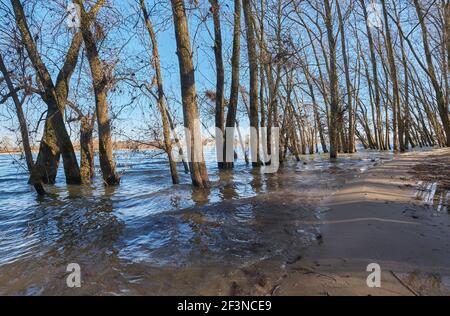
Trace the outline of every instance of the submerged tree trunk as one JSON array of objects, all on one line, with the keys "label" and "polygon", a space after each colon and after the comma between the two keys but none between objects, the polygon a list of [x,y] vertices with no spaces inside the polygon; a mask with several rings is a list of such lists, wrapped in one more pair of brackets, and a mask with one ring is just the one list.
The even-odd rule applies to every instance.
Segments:
[{"label": "submerged tree trunk", "polygon": [[[224,154],[223,154],[225,161],[224,166],[223,164],[224,169],[232,169],[234,166],[234,162],[228,161],[227,152],[227,147],[233,148],[234,153],[234,140],[235,138],[234,129],[236,125],[237,112],[237,108],[239,96],[240,61],[240,33],[241,29],[240,25],[241,21],[241,0],[234,0],[234,19],[233,42],[232,67],[232,72],[230,97],[226,121],[226,127],[224,145]],[[228,134],[229,130],[231,131],[231,135]],[[245,155],[245,150],[243,154]]]},{"label": "submerged tree trunk", "polygon": [[145,0],[140,0],[141,9],[144,17],[144,21],[152,43],[153,65],[155,72],[156,79],[158,90],[157,98],[159,111],[161,116],[163,128],[164,146],[168,157],[172,180],[173,184],[179,184],[179,179],[176,166],[176,162],[173,156],[173,149],[170,128],[169,118],[165,99],[163,81],[161,70],[159,50],[155,32],[145,4]]},{"label": "submerged tree trunk", "polygon": [[[55,183],[58,170],[61,152],[58,144],[56,140],[56,134],[51,122],[51,116],[47,111],[47,118],[36,164],[43,170],[42,176],[44,183],[53,184]],[[64,64],[58,75],[55,88],[58,98],[58,102],[62,112],[64,109],[66,104],[69,91],[69,85],[70,79],[75,69],[78,59],[80,48],[82,44],[82,36],[80,32],[75,34],[69,49],[66,55],[66,59]]]},{"label": "submerged tree trunk", "polygon": [[259,148],[259,124],[258,101],[258,59],[256,49],[256,42],[252,9],[251,8],[250,0],[243,0],[243,7],[245,20],[248,56],[250,71],[250,106],[249,110],[250,122],[250,126],[253,131],[251,137],[251,141],[252,163],[253,167],[259,167],[261,164]]},{"label": "submerged tree trunk", "polygon": [[105,185],[116,185],[120,183],[120,178],[116,172],[116,165],[113,156],[113,148],[111,136],[111,126],[107,99],[108,85],[104,67],[100,59],[96,43],[93,35],[90,29],[91,22],[93,18],[92,14],[85,11],[83,4],[81,0],[75,0],[80,7],[81,19],[81,30],[85,44],[86,52],[90,67],[95,97],[99,139],[99,159]]},{"label": "submerged tree trunk", "polygon": [[28,171],[29,172],[31,181],[36,190],[39,195],[45,195],[46,193],[42,181],[41,177],[35,175],[39,175],[39,171],[35,167],[33,159],[31,147],[29,137],[28,125],[27,125],[25,116],[23,111],[22,104],[20,101],[15,88],[12,82],[5,64],[4,63],[2,54],[0,52],[0,71],[2,72],[12,99],[16,109],[16,113],[19,124],[21,135],[22,145],[24,153]]},{"label": "submerged tree trunk", "polygon": [[336,8],[338,13],[340,34],[341,38],[341,45],[343,57],[344,69],[346,82],[348,106],[348,134],[347,147],[349,153],[353,153],[356,151],[355,142],[355,126],[353,108],[353,92],[352,85],[350,77],[349,62],[347,50],[347,45],[345,36],[345,32],[344,23],[340,6],[339,1],[341,0],[335,0]]},{"label": "submerged tree trunk", "polygon": [[330,121],[330,128],[329,132],[330,138],[330,158],[334,159],[337,158],[338,146],[338,129],[340,120],[339,119],[339,105],[337,68],[336,47],[336,42],[334,36],[332,16],[331,6],[329,0],[324,0],[325,10],[325,20],[326,24],[330,58],[329,57],[330,73],[330,110],[331,114]]},{"label": "submerged tree trunk", "polygon": [[[224,66],[222,52],[222,38],[220,16],[220,6],[217,0],[209,0],[211,7],[211,11],[213,16],[214,32],[215,39],[214,44],[214,48],[216,68],[216,94],[215,99],[216,103],[215,114],[215,123],[216,129],[220,130],[220,133],[216,133],[216,143],[218,141],[217,137],[223,137],[224,133],[224,89],[225,81]],[[223,156],[223,151],[222,146],[220,148],[216,146],[217,152],[217,158]],[[218,161],[218,167],[222,169],[224,164],[223,163],[225,157],[222,157],[222,161]],[[223,143],[223,139],[217,143],[221,144]]]},{"label": "submerged tree trunk", "polygon": [[81,118],[80,127],[80,167],[82,182],[84,184],[90,184],[94,175],[95,171],[94,164],[94,151],[93,134],[95,118],[90,116],[86,116]]},{"label": "submerged tree trunk", "polygon": [[190,150],[189,164],[192,181],[195,186],[202,188],[209,186],[209,180],[203,153],[199,118],[197,100],[197,94],[195,84],[195,73],[192,57],[192,52],[188,27],[188,23],[185,10],[184,0],[171,0],[177,47],[177,54],[179,62],[180,77],[183,108],[184,124],[187,131],[187,140]]},{"label": "submerged tree trunk", "polygon": [[[65,127],[63,111],[65,99],[60,97],[54,85],[49,72],[43,62],[37,50],[36,45],[30,32],[20,0],[11,0],[15,15],[17,25],[22,36],[23,43],[26,48],[29,57],[44,89],[43,99],[48,107],[46,129],[53,129],[54,134],[45,136],[45,141],[41,145],[45,154],[41,155],[36,164],[39,165],[39,170],[44,171],[48,174],[46,166],[50,166],[50,181],[56,174],[56,169],[59,159],[59,150],[62,154],[67,184],[80,184],[81,180],[80,171],[72,143]],[[45,174],[41,173],[43,177],[42,180],[46,179]]]},{"label": "submerged tree trunk", "polygon": [[61,153],[59,147],[55,130],[52,124],[52,116],[47,110],[47,115],[45,124],[44,128],[44,132],[40,143],[38,157],[37,155],[36,166],[39,166],[41,180],[46,184],[55,184],[56,182],[57,171],[58,171]]}]

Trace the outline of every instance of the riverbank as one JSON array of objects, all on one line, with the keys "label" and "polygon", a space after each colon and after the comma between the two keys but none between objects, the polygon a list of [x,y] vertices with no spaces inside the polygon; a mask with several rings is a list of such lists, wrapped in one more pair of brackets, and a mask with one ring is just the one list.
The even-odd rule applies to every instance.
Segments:
[{"label": "riverbank", "polygon": [[[292,268],[301,271],[289,276],[280,289],[279,295],[298,294],[349,295],[450,295],[450,217],[449,208],[450,196],[447,191],[438,189],[440,185],[445,184],[439,177],[431,177],[430,165],[434,164],[433,173],[437,175],[448,173],[449,165],[444,163],[450,155],[450,150],[442,149],[429,152],[420,152],[401,155],[389,162],[371,169],[361,177],[349,182],[329,198],[323,201],[322,206],[326,211],[320,219],[304,223],[319,226],[322,234],[322,243],[310,248],[302,261]],[[382,283],[380,289],[369,289],[365,283],[369,274],[365,268],[372,263],[380,264],[382,274]]]},{"label": "riverbank", "polygon": [[[295,232],[313,231],[312,242],[304,247],[286,237],[287,249],[277,255],[231,270],[224,268],[216,272],[196,270],[202,277],[204,288],[199,288],[196,294],[229,295],[386,295],[450,295],[450,215],[448,211],[449,194],[444,205],[436,187],[429,183],[424,187],[423,179],[427,176],[427,161],[445,161],[450,154],[450,150],[443,149],[426,152],[418,152],[399,155],[386,162],[378,161],[365,172],[353,178],[347,178],[344,184],[332,194],[318,202],[314,211],[303,220],[294,220]],[[374,263],[381,267],[381,288],[371,288],[367,287],[367,266]],[[275,213],[282,208],[296,208],[290,203],[273,207],[265,205]],[[438,174],[447,172],[448,165],[440,164],[441,170]],[[285,201],[291,201],[293,197],[287,197]],[[271,235],[276,239],[277,233]],[[173,293],[182,294],[178,290]]]},{"label": "riverbank", "polygon": [[[122,158],[132,164],[119,188],[103,193],[101,185],[92,191],[85,188],[56,188],[53,200],[29,201],[27,207],[12,219],[13,208],[0,213],[4,220],[5,242],[0,242],[0,248],[9,258],[6,264],[0,265],[0,294],[41,295],[342,295],[412,295],[447,294],[450,258],[449,247],[450,217],[442,200],[442,195],[436,184],[426,182],[417,167],[447,157],[450,153],[448,149],[398,155],[370,152],[342,156],[337,162],[329,162],[325,156],[307,157],[300,163],[293,162],[282,168],[278,174],[262,175],[239,166],[235,172],[211,174],[213,181],[210,191],[194,190],[188,185],[160,187],[167,176],[153,170],[166,164],[143,164],[140,159],[134,163],[127,155]],[[66,287],[67,267],[68,263],[79,263],[82,275],[82,287],[74,289]],[[382,271],[381,289],[369,289],[366,284],[368,263],[378,263]],[[159,189],[153,193],[145,191],[155,184]]]}]

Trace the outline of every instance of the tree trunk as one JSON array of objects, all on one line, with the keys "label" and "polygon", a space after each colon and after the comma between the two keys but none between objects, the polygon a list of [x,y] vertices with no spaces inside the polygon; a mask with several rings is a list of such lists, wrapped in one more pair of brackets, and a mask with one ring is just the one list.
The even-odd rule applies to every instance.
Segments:
[{"label": "tree trunk", "polygon": [[52,115],[47,112],[47,116],[44,128],[44,133],[40,143],[39,152],[37,157],[36,164],[39,168],[41,176],[43,183],[48,184],[55,184],[56,182],[57,171],[58,171],[61,153],[59,147],[55,130],[52,125]]},{"label": "tree trunk", "polygon": [[250,107],[249,111],[250,121],[250,126],[253,130],[251,137],[251,142],[252,163],[253,167],[259,167],[261,164],[259,148],[259,124],[258,101],[258,59],[256,49],[256,43],[253,16],[250,0],[243,0],[243,7],[245,20],[247,45],[250,73]]},{"label": "tree trunk", "polygon": [[[217,137],[223,137],[224,133],[224,89],[225,81],[224,66],[222,52],[222,39],[220,15],[220,6],[217,0],[209,0],[211,7],[211,11],[213,16],[214,32],[215,40],[214,44],[214,48],[216,68],[216,97],[215,120],[215,125],[218,130],[220,130],[220,133],[216,133],[216,143],[217,141]],[[222,157],[221,161],[218,161],[218,166],[221,170],[223,168],[225,157],[223,157],[223,146],[217,147],[216,145],[217,155],[218,158]],[[223,139],[217,143],[219,144],[223,144]]]},{"label": "tree trunk", "polygon": [[36,164],[39,165],[39,168],[44,170],[48,161],[51,168],[50,172],[50,176],[56,175],[56,169],[54,169],[57,160],[53,158],[58,157],[58,152],[55,148],[60,149],[62,155],[67,184],[80,184],[81,180],[80,171],[72,143],[65,127],[63,112],[66,100],[62,100],[59,96],[56,90],[50,75],[41,58],[37,50],[36,45],[31,35],[20,0],[11,0],[15,15],[17,25],[22,36],[22,40],[31,61],[44,88],[44,92],[43,98],[48,107],[47,117],[48,119],[46,128],[52,128],[54,131],[54,135],[47,135],[46,140],[47,142],[40,146],[45,146],[44,151],[49,155],[41,155]]},{"label": "tree trunk", "polygon": [[347,50],[347,45],[345,36],[345,32],[344,23],[340,6],[339,0],[335,0],[339,21],[339,26],[341,38],[341,45],[344,63],[344,68],[346,83],[348,101],[348,134],[347,147],[349,153],[355,153],[356,149],[355,144],[355,128],[353,108],[353,92],[352,85],[350,77],[349,62]]},{"label": "tree trunk", "polygon": [[377,140],[379,149],[386,149],[383,138],[383,134],[381,128],[382,128],[381,113],[381,101],[379,81],[378,74],[378,70],[376,58],[375,49],[372,35],[371,28],[368,22],[368,15],[365,0],[360,0],[363,11],[366,26],[367,36],[369,44],[370,53],[371,59],[373,80],[374,86],[375,101],[376,121],[376,126],[378,139]]},{"label": "tree trunk", "polygon": [[339,109],[338,83],[337,70],[336,45],[333,28],[332,13],[330,4],[329,0],[324,0],[325,10],[325,22],[327,30],[327,34],[329,46],[329,50],[330,80],[330,110],[331,114],[329,136],[330,134],[330,158],[333,159],[337,158],[338,144]]},{"label": "tree trunk", "polygon": [[207,187],[209,183],[208,175],[203,155],[202,143],[197,102],[197,95],[195,83],[195,73],[192,57],[192,52],[185,8],[184,0],[171,0],[177,47],[177,53],[179,64],[183,112],[185,129],[188,131],[187,136],[187,140],[189,144],[190,152],[190,171],[193,185],[202,188]]},{"label": "tree trunk", "polygon": [[173,149],[170,128],[170,123],[166,104],[165,99],[163,81],[160,62],[160,58],[158,45],[155,32],[145,4],[145,0],[140,0],[140,4],[142,12],[144,17],[144,21],[152,43],[153,65],[155,70],[156,78],[158,89],[158,99],[157,97],[159,111],[162,119],[164,143],[165,150],[168,156],[169,163],[171,174],[173,184],[179,184],[179,179],[176,166],[176,162],[173,156]]},{"label": "tree trunk", "polygon": [[450,147],[450,121],[449,117],[448,104],[446,104],[445,98],[439,82],[437,78],[433,62],[433,59],[429,44],[428,35],[428,30],[425,23],[425,18],[421,8],[418,0],[414,0],[414,3],[419,21],[422,30],[423,46],[425,53],[428,69],[428,75],[430,78],[433,87],[435,91],[439,114],[440,115],[445,132],[446,136],[446,143],[447,147]]},{"label": "tree trunk", "polygon": [[46,193],[42,181],[42,177],[33,177],[34,174],[39,174],[37,169],[35,169],[29,137],[28,127],[21,103],[18,96],[14,86],[12,82],[5,64],[4,63],[2,54],[0,52],[0,71],[2,72],[7,85],[10,92],[10,95],[13,100],[16,109],[16,113],[18,120],[21,134],[23,150],[24,151],[27,167],[32,180],[32,183],[36,190],[39,195],[45,195]]},{"label": "tree trunk", "polygon": [[[241,19],[241,0],[234,0],[234,20],[233,43],[232,66],[232,72],[230,97],[226,121],[226,126],[224,146],[224,156],[225,160],[224,169],[232,169],[234,166],[234,162],[230,162],[226,156],[227,151],[227,147],[234,148],[234,140],[235,138],[234,129],[236,125],[237,109],[239,94],[240,63],[240,39],[241,25],[240,27]],[[228,135],[229,129],[232,134]]]},{"label": "tree trunk", "polygon": [[[404,138],[404,146],[405,150],[409,150],[409,144],[412,143],[410,137],[410,107],[409,103],[410,99],[409,97],[410,93],[409,88],[408,62],[408,59],[405,50],[404,44],[404,40],[402,36],[400,36],[400,44],[402,60],[402,63],[404,71],[404,108],[403,106],[404,115],[402,125],[403,132]],[[398,13],[394,1],[394,9],[396,16],[396,24],[399,29],[401,28],[400,21],[400,17]]]},{"label": "tree trunk", "polygon": [[395,62],[395,57],[392,42],[391,34],[388,17],[388,13],[386,4],[386,0],[381,0],[383,12],[385,23],[386,45],[389,64],[391,80],[392,80],[393,86],[393,133],[394,151],[398,150],[400,145],[400,151],[403,152],[405,151],[403,136],[403,131],[399,122],[401,121],[400,114],[400,97],[398,79],[397,72],[397,68]]},{"label": "tree trunk", "polygon": [[444,26],[445,30],[444,35],[445,33],[444,42],[446,43],[447,59],[447,72],[450,73],[450,1],[446,0],[448,1],[444,1]]},{"label": "tree trunk", "polygon": [[90,184],[94,175],[95,171],[94,162],[94,145],[93,140],[94,120],[91,116],[81,117],[80,130],[80,167],[82,182],[84,184]]},{"label": "tree trunk", "polygon": [[120,178],[116,172],[116,167],[113,156],[113,148],[111,136],[111,128],[107,98],[108,84],[105,72],[104,66],[101,61],[99,55],[95,40],[90,28],[93,17],[91,13],[86,13],[83,5],[82,0],[75,0],[80,7],[81,15],[81,30],[85,44],[86,52],[90,67],[96,103],[96,110],[99,139],[99,159],[105,185],[116,185],[120,183]]}]

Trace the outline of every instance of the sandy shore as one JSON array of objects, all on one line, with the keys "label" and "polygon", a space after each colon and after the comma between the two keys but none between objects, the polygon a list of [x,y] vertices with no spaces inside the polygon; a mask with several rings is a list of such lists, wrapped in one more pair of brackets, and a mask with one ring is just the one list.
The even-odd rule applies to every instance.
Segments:
[{"label": "sandy shore", "polygon": [[[322,240],[320,244],[309,249],[306,256],[297,266],[300,271],[304,268],[305,273],[290,274],[280,287],[279,294],[370,295],[450,295],[450,217],[447,210],[437,208],[432,202],[432,197],[422,201],[423,190],[418,173],[412,171],[419,165],[426,164],[430,158],[449,157],[450,151],[447,149],[430,152],[412,153],[399,156],[392,161],[371,169],[361,177],[348,183],[329,198],[323,201],[321,206],[326,210],[320,220],[308,223],[320,226],[322,234]],[[378,289],[369,289],[366,284],[366,279],[369,274],[365,269],[369,263],[378,263],[382,271],[382,286]]]}]

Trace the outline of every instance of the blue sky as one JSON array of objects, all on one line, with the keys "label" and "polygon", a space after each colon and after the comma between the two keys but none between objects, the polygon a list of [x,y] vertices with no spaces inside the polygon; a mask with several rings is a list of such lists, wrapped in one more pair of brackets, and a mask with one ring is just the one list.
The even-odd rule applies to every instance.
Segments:
[{"label": "blue sky", "polygon": [[[120,25],[112,27],[111,31],[100,52],[105,59],[115,55],[110,53],[120,49],[119,60],[116,70],[116,75],[128,71],[130,67],[135,67],[136,60],[141,59],[149,65],[151,56],[151,47],[148,35],[143,25],[141,16],[136,16],[138,0],[114,0],[115,11],[103,7],[100,16],[100,20],[107,25],[110,18],[114,23],[116,19],[124,18]],[[154,6],[161,1],[146,0],[154,25],[158,32],[158,41],[166,93],[169,99],[171,110],[181,119],[180,90],[178,64],[176,53],[176,44],[172,24],[171,10],[169,2]],[[43,28],[43,35],[38,41],[38,45],[47,66],[55,79],[63,61],[63,55],[70,43],[72,35],[65,24],[64,16],[65,12],[62,5],[58,6],[57,1],[44,7],[38,8],[34,11],[34,19],[29,21],[32,29],[37,25]],[[205,23],[200,23],[201,14],[208,14],[209,5],[196,10],[188,11],[196,72],[196,79],[197,89],[200,99],[206,89],[215,89],[215,71],[212,32],[206,29],[212,29],[211,17],[207,19]],[[145,126],[142,113],[152,116],[154,112],[145,113],[147,105],[154,99],[138,98],[133,103],[120,113],[119,117],[113,122],[116,128],[132,135],[133,128]],[[110,101],[113,111],[132,101],[132,97],[140,93],[135,89],[123,84],[119,84],[120,89],[110,92]],[[231,24],[227,23],[228,16],[224,15],[223,20],[224,59],[226,68],[229,68],[231,41]],[[86,93],[77,96],[73,95],[78,76],[78,69],[72,80],[72,90],[71,99],[76,98],[84,108],[92,107],[94,101],[91,96],[86,98]],[[0,139],[5,136],[14,137],[8,129],[16,124],[1,116],[0,127]],[[30,107],[30,121],[35,121],[45,108],[44,104],[40,104],[40,110],[35,110],[36,104]],[[139,79],[146,79],[151,82],[153,75],[152,68],[148,68],[137,72]],[[87,69],[87,61],[80,58],[78,65]],[[84,78],[85,84],[88,88],[90,79],[85,73]],[[24,2],[26,11],[30,11],[32,7]],[[242,81],[245,75],[246,70],[243,66],[242,73]],[[6,110],[4,105],[0,112],[4,115]],[[72,136],[76,137],[76,126]],[[9,113],[8,118],[14,116]],[[54,12],[48,8],[56,9]]]}]

